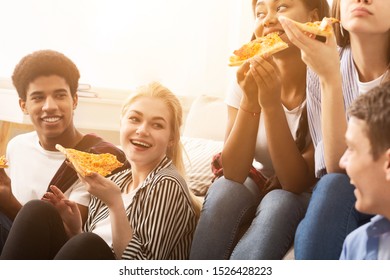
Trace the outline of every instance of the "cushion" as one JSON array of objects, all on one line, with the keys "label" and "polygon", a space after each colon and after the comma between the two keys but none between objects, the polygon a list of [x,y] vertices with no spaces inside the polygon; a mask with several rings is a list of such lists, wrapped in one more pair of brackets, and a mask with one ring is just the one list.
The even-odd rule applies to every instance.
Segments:
[{"label": "cushion", "polygon": [[200,95],[194,99],[191,106],[188,114],[186,118],[183,135],[188,137],[209,139],[219,141],[223,141],[227,122],[227,106],[224,102],[222,98],[214,96],[204,95]]},{"label": "cushion", "polygon": [[218,141],[207,139],[182,136],[181,140],[184,147],[184,163],[186,171],[188,185],[195,195],[200,196],[204,196],[212,182],[213,174],[211,169],[211,165],[212,157],[219,152],[221,152],[223,145],[223,141]]}]

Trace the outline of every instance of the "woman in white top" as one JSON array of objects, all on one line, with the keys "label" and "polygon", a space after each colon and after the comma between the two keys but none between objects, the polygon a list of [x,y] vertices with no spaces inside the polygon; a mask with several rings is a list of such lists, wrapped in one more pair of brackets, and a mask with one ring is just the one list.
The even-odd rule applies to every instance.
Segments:
[{"label": "woman in white top", "polygon": [[26,204],[17,216],[1,255],[2,259],[188,259],[192,240],[200,208],[194,197],[190,192],[184,179],[180,174],[184,173],[180,140],[180,128],[182,121],[182,109],[179,101],[168,89],[157,83],[153,83],[138,90],[123,107],[121,120],[120,137],[122,147],[130,164],[131,168],[114,175],[110,178],[105,178],[97,174],[81,178],[92,196],[89,206],[88,218],[83,229],[76,204],[66,199],[59,189],[52,186],[53,193],[47,193],[45,201],[33,201]]},{"label": "woman in white top", "polygon": [[280,19],[291,41],[301,49],[303,59],[309,67],[307,88],[308,98],[307,105],[310,130],[315,148],[315,154],[316,176],[320,179],[315,188],[305,217],[298,227],[294,245],[296,259],[339,259],[343,242],[347,234],[369,220],[370,216],[362,214],[355,210],[354,188],[349,178],[339,166],[339,161],[346,148],[344,137],[347,126],[347,118],[346,111],[355,98],[388,79],[388,75],[390,59],[390,43],[389,39],[390,21],[389,13],[390,9],[390,0],[333,0],[332,16],[341,20],[341,26],[335,25],[336,40],[332,35],[324,43],[310,38],[298,30],[292,23],[287,20]]},{"label": "woman in white top", "polygon": [[[255,57],[240,67],[237,72],[238,85],[226,99],[229,115],[224,147],[221,155],[224,177],[219,178],[208,191],[193,242],[190,259],[282,259],[292,244],[296,227],[304,215],[310,196],[309,190],[314,184],[314,149],[308,134],[306,114],[306,66],[301,59],[300,50],[291,44],[287,49],[276,54],[271,58]],[[262,1],[253,2],[256,19],[254,33],[257,38],[273,32],[279,32],[283,40],[288,40],[278,19],[279,15],[285,15],[301,22],[314,21],[330,13],[326,0],[273,1],[269,0]],[[259,171],[268,179],[268,184],[278,184],[280,189],[273,190],[262,198],[262,192],[251,177],[248,177],[254,159],[260,162],[262,166]]]}]

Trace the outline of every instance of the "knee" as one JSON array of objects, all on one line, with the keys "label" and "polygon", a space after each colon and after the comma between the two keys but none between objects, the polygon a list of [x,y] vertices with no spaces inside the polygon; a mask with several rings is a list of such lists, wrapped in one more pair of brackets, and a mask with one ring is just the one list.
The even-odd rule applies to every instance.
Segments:
[{"label": "knee", "polygon": [[321,197],[334,195],[339,196],[343,191],[347,191],[348,192],[353,191],[354,187],[350,184],[350,179],[346,174],[338,173],[331,173],[323,176],[318,182],[314,189],[314,195],[321,196]]},{"label": "knee", "polygon": [[40,217],[46,216],[50,216],[52,212],[57,212],[56,208],[51,204],[47,202],[40,200],[32,200],[28,202],[21,208],[21,209],[18,215],[21,215],[36,216],[36,215]]},{"label": "knee", "polygon": [[252,188],[240,183],[235,182],[227,179],[225,177],[221,177],[211,185],[206,197],[205,198],[205,204],[212,204],[221,207],[222,204],[228,206],[234,204],[239,204],[244,203],[249,204],[254,203],[258,203],[257,197],[253,193]]},{"label": "knee", "polygon": [[262,208],[273,209],[272,212],[281,213],[287,213],[294,212],[298,210],[300,212],[306,209],[307,201],[310,198],[304,199],[303,195],[298,195],[288,191],[280,189],[276,189],[268,193],[261,202],[260,212]]}]

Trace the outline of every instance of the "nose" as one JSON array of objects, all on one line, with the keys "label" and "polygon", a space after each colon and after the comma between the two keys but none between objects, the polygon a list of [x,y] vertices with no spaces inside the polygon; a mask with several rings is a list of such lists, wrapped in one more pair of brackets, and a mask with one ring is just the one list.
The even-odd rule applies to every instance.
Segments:
[{"label": "nose", "polygon": [[43,105],[42,110],[46,111],[55,110],[58,108],[57,104],[54,99],[49,96],[45,99],[45,103]]},{"label": "nose", "polygon": [[266,27],[270,27],[268,26],[272,25],[276,24],[278,20],[276,15],[277,14],[272,11],[269,11],[265,17],[263,21],[263,26]]},{"label": "nose", "polygon": [[346,169],[348,161],[348,150],[346,150],[343,155],[340,159],[339,164],[340,168],[345,169]]},{"label": "nose", "polygon": [[136,134],[140,136],[148,136],[149,134],[147,127],[147,124],[143,123],[141,124],[140,124],[136,130]]}]

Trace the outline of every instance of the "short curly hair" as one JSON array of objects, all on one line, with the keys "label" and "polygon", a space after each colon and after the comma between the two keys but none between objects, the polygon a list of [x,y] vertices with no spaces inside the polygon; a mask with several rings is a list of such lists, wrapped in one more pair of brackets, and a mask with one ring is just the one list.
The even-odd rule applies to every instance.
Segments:
[{"label": "short curly hair", "polygon": [[69,86],[73,97],[77,92],[78,84],[80,76],[79,70],[73,62],[62,53],[52,50],[38,50],[22,58],[15,68],[12,76],[12,80],[20,98],[26,101],[26,95],[29,84],[34,81],[37,77],[55,75],[63,77]]}]

